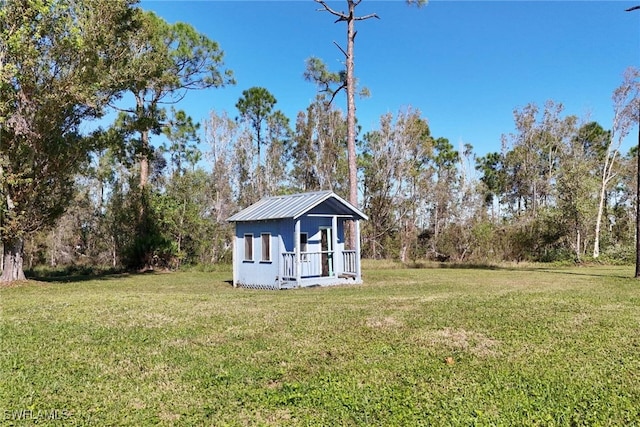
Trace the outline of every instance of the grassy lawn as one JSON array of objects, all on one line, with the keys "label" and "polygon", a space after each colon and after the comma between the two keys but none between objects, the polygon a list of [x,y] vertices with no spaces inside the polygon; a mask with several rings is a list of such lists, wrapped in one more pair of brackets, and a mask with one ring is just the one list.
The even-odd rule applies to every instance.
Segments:
[{"label": "grassy lawn", "polygon": [[0,290],[0,425],[93,425],[135,426],[154,425],[399,425],[640,425],[640,283],[632,278],[632,267],[497,269],[379,269],[368,266],[363,286],[271,292],[232,289],[230,272],[127,275],[71,282],[32,282]]}]

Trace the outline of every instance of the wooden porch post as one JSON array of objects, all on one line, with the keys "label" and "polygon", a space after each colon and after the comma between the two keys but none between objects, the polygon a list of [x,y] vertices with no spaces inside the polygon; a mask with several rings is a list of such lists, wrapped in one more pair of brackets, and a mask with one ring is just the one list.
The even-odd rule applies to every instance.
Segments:
[{"label": "wooden porch post", "polygon": [[296,284],[299,288],[301,285],[301,271],[300,238],[300,220],[299,218],[295,220],[294,243],[295,260],[294,261],[295,266]]},{"label": "wooden porch post", "polygon": [[[338,275],[338,270],[337,241],[338,243],[337,234],[338,229],[337,222],[337,217],[335,214],[332,218],[332,243],[331,241],[332,249],[332,253],[333,275],[334,277]],[[342,272],[342,267],[340,267],[340,272]]]},{"label": "wooden porch post", "polygon": [[359,220],[355,219],[355,252],[356,274],[356,279],[361,281],[361,254],[360,231],[360,225]]},{"label": "wooden porch post", "polygon": [[237,222],[234,226],[234,235],[232,241],[232,250],[233,276],[232,274],[233,287],[235,288],[237,287],[238,273],[239,264],[241,261],[240,255],[237,253],[239,245],[237,239],[238,241],[237,232]]}]

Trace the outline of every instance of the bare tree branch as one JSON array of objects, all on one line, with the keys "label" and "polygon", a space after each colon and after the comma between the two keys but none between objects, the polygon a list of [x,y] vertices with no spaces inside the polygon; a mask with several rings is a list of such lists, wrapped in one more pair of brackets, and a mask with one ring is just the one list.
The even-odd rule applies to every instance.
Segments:
[{"label": "bare tree branch", "polygon": [[336,42],[334,40],[334,45],[336,45],[336,46],[344,55],[346,57],[348,56],[344,49]]},{"label": "bare tree branch", "polygon": [[364,20],[372,18],[380,19],[380,18],[376,13],[372,13],[361,17],[353,17],[353,19],[357,21]]},{"label": "bare tree branch", "polygon": [[[329,7],[324,0],[314,0],[315,2],[320,4],[323,6],[324,10],[334,15],[345,19],[348,18],[348,14],[347,16],[344,12],[338,12]],[[319,9],[319,11],[323,11],[323,9]]]},{"label": "bare tree branch", "polygon": [[340,87],[333,92],[330,100],[329,100],[327,105],[331,105],[337,93],[344,89],[345,91],[347,86],[346,83],[343,83]]}]

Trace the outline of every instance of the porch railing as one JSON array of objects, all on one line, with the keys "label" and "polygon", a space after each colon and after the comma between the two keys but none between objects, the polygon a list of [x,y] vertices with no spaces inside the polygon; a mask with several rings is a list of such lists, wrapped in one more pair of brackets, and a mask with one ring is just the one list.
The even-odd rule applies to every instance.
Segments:
[{"label": "porch railing", "polygon": [[[342,251],[342,266],[336,264],[334,257],[334,251],[321,251],[319,252],[304,252],[300,254],[300,278],[311,277],[316,277],[337,276],[343,274],[356,274],[356,251]],[[282,255],[282,264],[281,271],[283,280],[295,280],[297,276],[297,271],[295,261],[295,252],[284,252]]]},{"label": "porch railing", "polygon": [[346,250],[342,252],[343,258],[343,272],[346,274],[350,274],[357,275],[356,258],[356,250]]},{"label": "porch railing", "polygon": [[282,280],[296,280],[297,277],[296,273],[295,256],[295,252],[285,252],[281,255],[283,256],[282,271]]}]

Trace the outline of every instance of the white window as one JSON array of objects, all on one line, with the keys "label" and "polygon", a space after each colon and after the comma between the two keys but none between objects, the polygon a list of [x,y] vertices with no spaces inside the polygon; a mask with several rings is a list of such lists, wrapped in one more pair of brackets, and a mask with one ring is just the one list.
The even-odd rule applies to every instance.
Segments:
[{"label": "white window", "polygon": [[262,254],[261,261],[271,261],[271,234],[269,233],[262,233],[261,236],[261,252]]},{"label": "white window", "polygon": [[245,234],[244,236],[245,248],[244,260],[247,261],[253,261],[254,256],[253,253],[253,234]]},{"label": "white window", "polygon": [[300,243],[301,260],[304,261],[308,261],[308,255],[306,254],[308,250],[308,233],[300,233],[299,237]]}]

